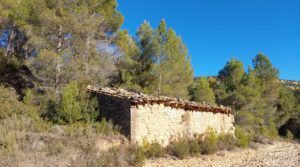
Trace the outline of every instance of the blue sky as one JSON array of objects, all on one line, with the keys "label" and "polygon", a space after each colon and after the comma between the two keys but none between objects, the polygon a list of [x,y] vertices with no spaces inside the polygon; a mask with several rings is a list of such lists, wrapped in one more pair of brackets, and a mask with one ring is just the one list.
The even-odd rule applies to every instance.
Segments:
[{"label": "blue sky", "polygon": [[216,75],[229,59],[233,57],[243,61],[246,70],[248,65],[251,65],[253,57],[260,51],[269,57],[274,66],[280,70],[280,78],[287,79],[300,80],[300,0],[148,0],[118,0],[119,5],[118,9],[125,17],[125,21],[122,28],[129,30],[130,34],[134,35],[139,25],[145,20],[149,21],[152,26],[156,28],[162,18],[166,20],[168,26],[174,28],[176,33],[182,37],[189,50],[189,54],[192,58],[192,64],[195,72],[195,76],[203,76]]}]

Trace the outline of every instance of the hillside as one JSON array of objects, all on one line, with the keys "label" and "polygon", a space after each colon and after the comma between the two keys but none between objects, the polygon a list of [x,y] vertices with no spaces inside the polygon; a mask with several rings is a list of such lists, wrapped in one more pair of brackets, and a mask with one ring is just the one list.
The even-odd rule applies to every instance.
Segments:
[{"label": "hillside", "polygon": [[299,89],[300,87],[300,81],[292,80],[285,80],[281,79],[280,82],[281,83],[282,83],[288,87],[294,90]]},{"label": "hillside", "polygon": [[239,166],[248,167],[259,166],[270,167],[281,166],[298,167],[300,160],[300,145],[282,142],[275,142],[271,144],[257,144],[251,148],[243,150],[241,149],[237,149],[229,152],[227,151],[222,151],[217,153],[213,155],[206,156],[192,157],[184,160],[180,160],[170,157],[150,160],[146,161],[145,167],[162,167],[166,166],[179,167],[195,167],[199,166],[204,167],[241,167]]},{"label": "hillside", "polygon": [[[279,79],[279,81],[277,82],[281,83],[289,88],[293,89],[294,90],[298,89],[299,87],[300,89],[300,81],[295,80]],[[206,78],[211,79],[215,79],[218,77],[216,76],[209,76]],[[194,77],[194,80],[196,80],[202,77]]]}]

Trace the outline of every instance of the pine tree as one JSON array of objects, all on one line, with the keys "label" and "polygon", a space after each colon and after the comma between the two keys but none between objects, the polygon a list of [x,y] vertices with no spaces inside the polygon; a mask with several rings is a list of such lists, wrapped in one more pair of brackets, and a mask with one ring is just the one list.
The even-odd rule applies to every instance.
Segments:
[{"label": "pine tree", "polygon": [[156,82],[156,89],[159,94],[176,97],[187,98],[188,94],[187,88],[192,84],[193,80],[193,70],[190,62],[190,58],[188,55],[188,51],[181,38],[177,36],[174,30],[170,29],[166,30],[164,20],[162,20],[157,30],[157,38],[159,42],[159,46],[156,67],[155,65],[156,73],[155,71],[157,81]]},{"label": "pine tree", "polygon": [[[37,60],[43,60],[38,58],[41,54],[43,50],[47,50],[59,56],[63,61],[59,64],[57,64],[55,74],[60,81],[56,87],[56,92],[60,92],[60,85],[63,85],[67,83],[71,80],[77,80],[81,82],[92,83],[98,85],[103,85],[107,83],[110,77],[114,72],[115,68],[114,63],[114,57],[111,52],[106,49],[110,47],[111,37],[107,34],[111,34],[118,30],[123,20],[122,16],[116,9],[116,1],[95,1],[91,0],[87,1],[52,1],[46,0],[44,1],[40,1],[40,9],[35,11],[37,13],[36,21],[30,24],[27,29],[29,41],[28,42],[34,49],[37,54],[37,57],[32,59],[33,63]],[[44,85],[45,87],[49,87],[51,85]],[[33,3],[30,7],[34,7]]]},{"label": "pine tree", "polygon": [[156,39],[155,40],[154,32],[152,28],[149,23],[145,21],[139,28],[137,34],[137,41],[139,48],[141,51],[139,55],[136,60],[137,60],[138,64],[136,71],[136,81],[143,91],[147,93],[152,93],[154,90],[153,86],[155,82],[155,75],[153,74],[153,70],[155,63],[158,47],[158,43]]},{"label": "pine tree", "polygon": [[227,86],[226,90],[229,91],[231,91],[237,89],[241,83],[242,79],[245,74],[243,65],[241,61],[235,59],[231,59],[219,73],[218,78]]},{"label": "pine tree", "polygon": [[115,42],[120,52],[120,56],[117,63],[119,75],[116,80],[120,86],[156,95],[164,95],[176,97],[187,98],[188,94],[187,88],[193,83],[193,72],[187,52],[186,46],[185,46],[180,37],[177,36],[174,30],[170,29],[167,30],[165,21],[163,19],[156,30],[153,29],[148,22],[145,22],[140,26],[136,35],[135,42],[133,42],[131,37],[128,36],[127,32],[120,32],[117,34]]},{"label": "pine tree", "polygon": [[138,64],[137,59],[140,53],[140,51],[134,40],[128,33],[125,29],[124,31],[118,31],[116,35],[113,40],[114,43],[117,47],[118,51],[117,55],[116,65],[118,72],[117,76],[113,79],[112,84],[114,85],[123,87],[130,90],[141,90],[140,86],[137,84],[136,79],[136,75],[137,69],[136,71]]},{"label": "pine tree", "polygon": [[189,89],[190,100],[198,102],[205,102],[211,104],[215,104],[215,96],[213,91],[210,87],[209,83],[206,78],[202,77],[195,80],[194,83]]},{"label": "pine tree", "polygon": [[243,64],[239,60],[233,59],[231,59],[225,66],[222,70],[219,71],[218,79],[220,82],[218,89],[218,93],[217,96],[218,102],[224,105],[233,107],[236,111],[240,108],[244,97],[242,96],[238,90],[241,87],[243,79],[245,75]]}]

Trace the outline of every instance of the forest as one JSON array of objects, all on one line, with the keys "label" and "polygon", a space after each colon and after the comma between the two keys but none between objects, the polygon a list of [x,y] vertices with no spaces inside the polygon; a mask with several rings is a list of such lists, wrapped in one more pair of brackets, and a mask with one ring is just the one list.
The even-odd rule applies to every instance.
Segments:
[{"label": "forest", "polygon": [[233,58],[224,63],[223,67],[216,76],[204,77],[195,77],[187,47],[182,39],[172,28],[168,27],[166,20],[162,19],[158,27],[153,27],[146,21],[141,24],[135,34],[129,34],[127,30],[121,29],[124,17],[117,9],[117,2],[112,0],[0,0],[0,30],[1,34],[0,47],[0,150],[9,141],[4,136],[11,136],[11,130],[7,126],[7,122],[25,119],[29,121],[26,125],[29,131],[42,131],[53,125],[70,125],[75,123],[92,124],[99,121],[97,100],[87,93],[85,89],[88,84],[103,87],[118,87],[137,92],[141,92],[157,96],[161,95],[186,99],[193,101],[228,106],[234,110],[235,115],[236,127],[254,140],[261,137],[276,138],[283,136],[296,139],[300,137],[300,87],[292,89],[279,80],[279,69],[275,68],[269,58],[262,53],[253,54],[252,65],[246,68],[240,60]]}]

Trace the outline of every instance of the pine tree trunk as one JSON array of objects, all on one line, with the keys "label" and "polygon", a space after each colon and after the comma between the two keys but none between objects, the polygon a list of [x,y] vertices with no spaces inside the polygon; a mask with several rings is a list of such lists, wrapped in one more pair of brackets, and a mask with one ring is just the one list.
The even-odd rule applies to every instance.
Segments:
[{"label": "pine tree trunk", "polygon": [[86,78],[87,74],[88,76],[89,70],[89,56],[90,48],[91,38],[89,34],[88,35],[86,41],[86,46],[84,56],[85,69],[84,73]]},{"label": "pine tree trunk", "polygon": [[13,47],[12,49],[14,40],[15,36],[15,33],[16,25],[17,24],[13,23],[13,26],[12,26],[10,34],[9,33],[8,41],[5,53],[5,57],[11,56],[9,55],[11,54]]},{"label": "pine tree trunk", "polygon": [[57,53],[60,53],[61,52],[64,40],[63,31],[61,26],[60,25],[58,29],[58,33],[57,48]]},{"label": "pine tree trunk", "polygon": [[[63,43],[64,41],[64,37],[63,30],[61,26],[59,26],[58,31],[58,36],[56,50],[57,54],[61,54],[60,53],[62,50]],[[61,63],[58,61],[56,64],[56,68],[55,83],[55,93],[58,94],[59,92],[60,75],[61,73]]]},{"label": "pine tree trunk", "polygon": [[160,73],[159,77],[159,81],[158,94],[159,96],[161,93],[161,87],[162,77]]},{"label": "pine tree trunk", "polygon": [[61,66],[60,62],[57,62],[56,67],[55,83],[55,93],[58,94],[59,92],[59,86],[60,80]]}]

